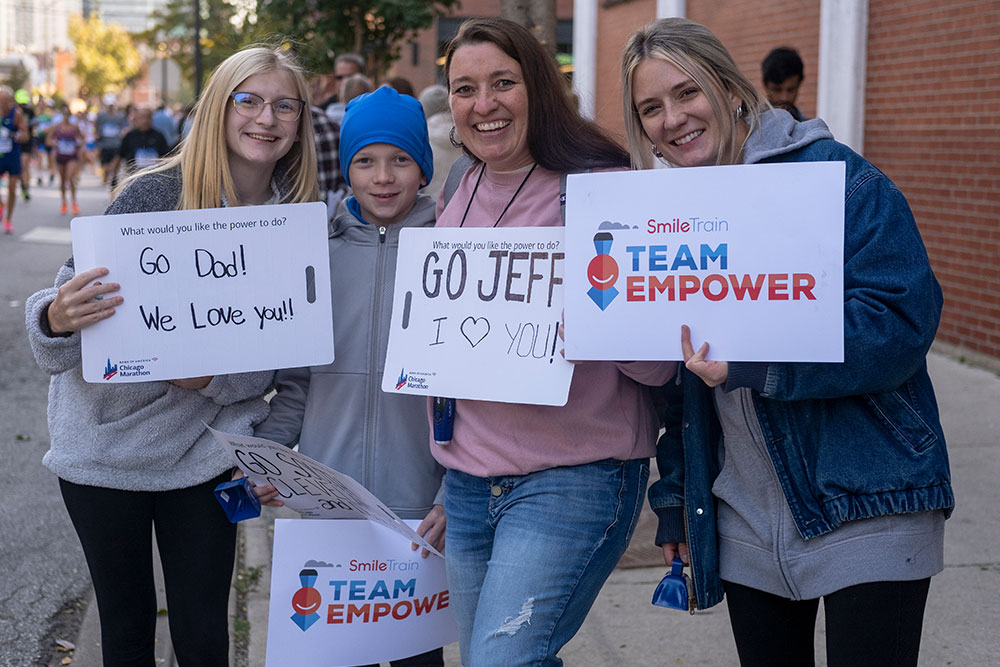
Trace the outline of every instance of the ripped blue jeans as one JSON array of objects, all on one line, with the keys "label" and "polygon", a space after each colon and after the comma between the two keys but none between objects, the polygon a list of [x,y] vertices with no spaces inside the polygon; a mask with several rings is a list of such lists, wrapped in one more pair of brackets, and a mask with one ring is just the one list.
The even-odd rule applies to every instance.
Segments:
[{"label": "ripped blue jeans", "polygon": [[463,666],[467,667],[561,666],[563,661],[555,655],[577,633],[601,588],[629,544],[642,504],[649,473],[648,459],[621,461],[610,459],[583,465],[553,468],[524,475],[484,478],[449,469],[446,476],[446,558],[451,604],[457,622]]}]

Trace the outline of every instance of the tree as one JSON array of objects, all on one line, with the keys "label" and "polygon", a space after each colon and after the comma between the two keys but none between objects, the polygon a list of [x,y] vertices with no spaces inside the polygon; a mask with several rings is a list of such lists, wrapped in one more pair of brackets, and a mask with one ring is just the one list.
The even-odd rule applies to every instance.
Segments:
[{"label": "tree", "polygon": [[556,27],[557,23],[556,14],[556,0],[501,0],[501,16],[505,18],[516,22],[528,28],[548,51],[554,57],[556,53]]},{"label": "tree", "polygon": [[127,32],[116,24],[105,24],[94,15],[87,19],[75,15],[70,18],[69,35],[75,47],[75,61],[72,70],[80,82],[79,94],[83,97],[99,96],[109,91],[119,91],[141,72],[141,57]]},{"label": "tree", "polygon": [[[200,0],[198,4],[200,11],[200,36],[199,41],[202,57],[204,80],[222,62],[231,55],[251,43],[267,41],[268,35],[258,23],[253,0]],[[186,81],[193,81],[195,68],[194,59],[194,29],[195,19],[192,0],[170,0],[165,6],[153,13],[154,27],[138,36],[155,49],[164,44],[169,55],[179,66]]]},{"label": "tree", "polygon": [[7,78],[0,81],[0,85],[5,85],[15,90],[27,87],[30,76],[28,71],[23,64],[19,63],[12,67]]},{"label": "tree", "polygon": [[260,22],[267,24],[270,29],[292,36],[293,46],[308,69],[319,72],[332,72],[335,55],[348,52],[358,53],[367,59],[369,75],[377,79],[400,54],[401,47],[405,40],[412,39],[419,30],[430,26],[434,19],[459,4],[457,0],[426,1],[422,0],[315,0],[259,0],[257,12]]}]

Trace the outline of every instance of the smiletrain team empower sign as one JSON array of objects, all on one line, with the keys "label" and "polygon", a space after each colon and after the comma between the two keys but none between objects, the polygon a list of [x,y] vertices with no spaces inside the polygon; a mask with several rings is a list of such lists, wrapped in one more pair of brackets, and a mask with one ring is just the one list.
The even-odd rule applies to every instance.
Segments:
[{"label": "smiletrain team empower sign", "polygon": [[[311,520],[279,519],[275,520],[266,657],[267,666],[333,667],[379,663],[417,655],[457,641],[457,631],[451,609],[444,560],[434,556],[422,558],[386,526],[366,520]],[[412,528],[420,522],[409,521]]]},{"label": "smiletrain team empower sign", "polygon": [[565,311],[567,359],[580,360],[681,360],[680,328],[689,324],[695,348],[708,340],[711,360],[843,362],[844,162],[819,162],[707,167],[570,175],[567,181]]}]

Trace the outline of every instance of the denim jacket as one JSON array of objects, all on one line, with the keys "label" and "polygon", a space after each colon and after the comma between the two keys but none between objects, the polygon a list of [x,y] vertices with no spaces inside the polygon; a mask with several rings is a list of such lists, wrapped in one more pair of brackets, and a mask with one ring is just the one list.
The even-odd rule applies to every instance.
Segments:
[{"label": "denim jacket", "polygon": [[[912,215],[903,195],[880,170],[845,146],[829,138],[805,139],[812,121],[797,124],[786,112],[768,112],[746,145],[747,162],[845,161],[846,167],[844,271],[845,356],[843,363],[730,363],[725,390],[749,386],[768,452],[800,536],[805,540],[833,531],[843,522],[885,515],[944,509],[949,516],[954,504],[945,442],[925,359],[939,322],[943,298]],[[720,469],[718,454],[721,432],[710,387],[684,369],[675,385],[662,388],[672,399],[665,431],[656,448],[661,479],[649,488],[649,500],[659,519],[657,542],[688,542],[698,609],[713,606],[722,600],[712,485]]]}]

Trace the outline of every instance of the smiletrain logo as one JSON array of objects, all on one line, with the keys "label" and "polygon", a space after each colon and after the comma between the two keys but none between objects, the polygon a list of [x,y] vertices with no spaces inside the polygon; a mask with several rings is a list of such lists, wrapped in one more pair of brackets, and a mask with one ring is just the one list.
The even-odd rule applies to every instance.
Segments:
[{"label": "smiletrain logo", "polygon": [[318,576],[318,572],[314,569],[302,569],[299,574],[300,581],[302,586],[292,596],[291,605],[294,612],[290,619],[305,632],[320,618],[318,611],[322,603],[322,596],[315,587]]},{"label": "smiletrain logo", "polygon": [[615,284],[619,275],[619,267],[615,259],[609,254],[614,240],[613,236],[609,231],[595,233],[594,240],[596,255],[588,265],[587,276],[592,286],[587,294],[602,311],[607,309],[619,294]]}]

